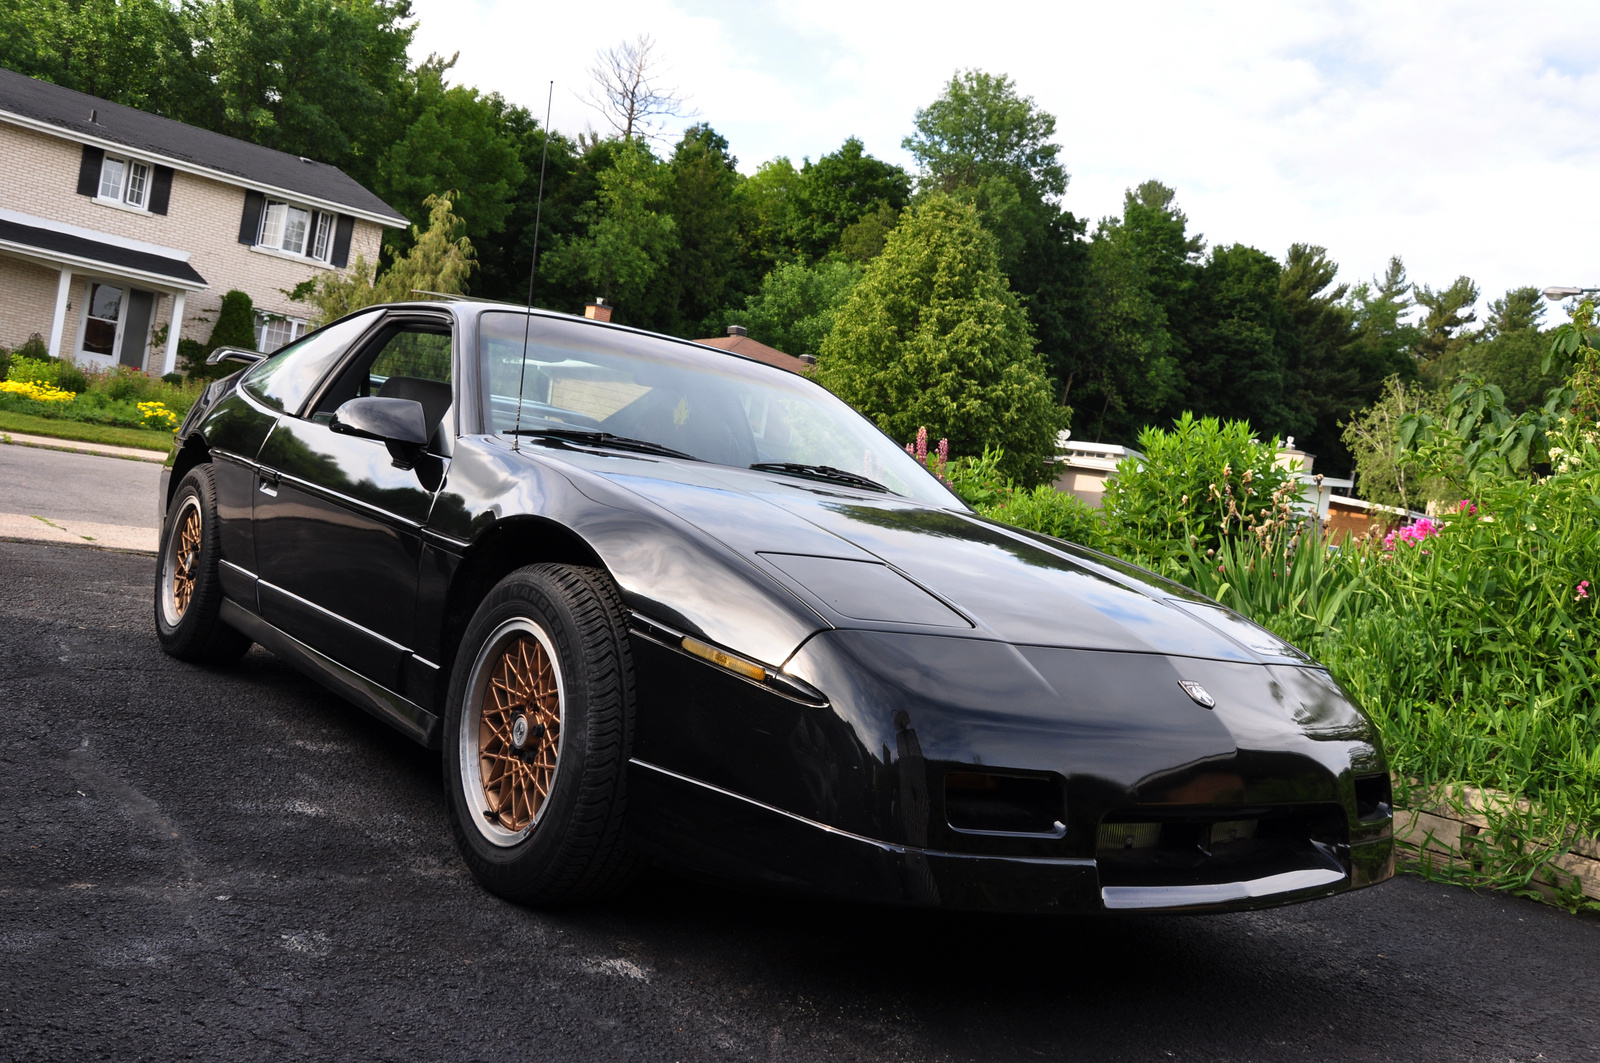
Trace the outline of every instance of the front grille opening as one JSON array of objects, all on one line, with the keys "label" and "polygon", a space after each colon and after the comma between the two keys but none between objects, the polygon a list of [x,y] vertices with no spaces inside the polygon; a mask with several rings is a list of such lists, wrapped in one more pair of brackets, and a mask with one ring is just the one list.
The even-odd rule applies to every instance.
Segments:
[{"label": "front grille opening", "polygon": [[1064,802],[1060,785],[1051,778],[1008,775],[964,771],[947,773],[945,781],[945,798],[947,822],[954,830],[981,833],[1025,834],[1058,837],[1064,834]]},{"label": "front grille opening", "polygon": [[1392,786],[1390,778],[1386,773],[1357,777],[1354,782],[1358,819],[1363,822],[1375,821],[1390,818],[1392,814]]},{"label": "front grille opening", "polygon": [[1284,809],[1160,808],[1147,811],[1131,809],[1108,816],[1098,827],[1096,859],[1103,885],[1164,885],[1203,884],[1257,879],[1284,872],[1315,868],[1344,869],[1335,854],[1344,839],[1344,812],[1336,806],[1306,806]]}]

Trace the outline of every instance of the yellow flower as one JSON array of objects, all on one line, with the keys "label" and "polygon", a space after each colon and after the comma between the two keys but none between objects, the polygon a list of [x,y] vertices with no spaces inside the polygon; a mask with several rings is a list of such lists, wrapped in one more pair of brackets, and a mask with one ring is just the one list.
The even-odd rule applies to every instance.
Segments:
[{"label": "yellow flower", "polygon": [[44,402],[67,403],[74,400],[75,393],[62,390],[49,383],[38,381],[25,382],[9,381],[0,381],[0,393],[15,394],[28,399]]}]

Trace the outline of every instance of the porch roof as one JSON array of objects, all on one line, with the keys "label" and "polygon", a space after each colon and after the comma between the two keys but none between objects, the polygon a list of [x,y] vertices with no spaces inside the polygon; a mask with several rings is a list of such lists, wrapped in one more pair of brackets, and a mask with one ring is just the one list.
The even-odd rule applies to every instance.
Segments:
[{"label": "porch roof", "polygon": [[202,290],[208,286],[206,279],[184,259],[63,231],[59,228],[31,225],[6,217],[0,217],[0,251],[8,251],[86,272],[101,272],[154,281],[162,287],[191,291]]}]

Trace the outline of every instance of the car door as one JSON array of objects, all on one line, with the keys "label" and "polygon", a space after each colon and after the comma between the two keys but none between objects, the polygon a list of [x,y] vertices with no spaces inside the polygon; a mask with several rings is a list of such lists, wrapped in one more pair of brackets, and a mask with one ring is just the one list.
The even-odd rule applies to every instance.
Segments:
[{"label": "car door", "polygon": [[260,481],[257,474],[260,449],[286,411],[297,412],[328,373],[360,336],[380,319],[381,311],[371,310],[347,317],[280,349],[246,372],[239,386],[206,414],[202,429],[211,457],[216,487],[222,550],[221,576],[226,596],[253,612],[259,612],[253,511]]},{"label": "car door", "polygon": [[[444,476],[450,432],[444,423],[452,404],[451,369],[452,328],[447,315],[410,312],[388,314],[334,373],[300,416],[284,416],[261,450],[255,528],[262,615],[266,620],[341,664],[398,694],[432,679],[431,664],[413,660],[415,602],[423,526]],[[331,431],[332,415],[344,401],[369,394],[421,401],[433,436],[425,452],[411,460],[395,456],[384,442]]]}]

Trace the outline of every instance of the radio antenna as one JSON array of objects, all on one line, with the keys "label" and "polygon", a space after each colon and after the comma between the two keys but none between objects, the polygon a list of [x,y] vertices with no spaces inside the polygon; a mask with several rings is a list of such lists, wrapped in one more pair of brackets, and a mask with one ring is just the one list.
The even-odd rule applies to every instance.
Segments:
[{"label": "radio antenna", "polygon": [[521,364],[519,368],[519,384],[512,443],[513,450],[520,450],[520,416],[522,411],[526,361],[531,323],[533,290],[536,271],[540,228],[542,217],[542,200],[545,178],[550,132],[551,105],[553,101],[553,78],[549,84],[546,119],[543,130],[544,136],[542,145],[540,174],[536,204],[536,217],[525,318],[524,340]]}]

